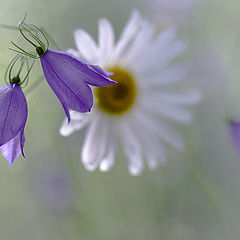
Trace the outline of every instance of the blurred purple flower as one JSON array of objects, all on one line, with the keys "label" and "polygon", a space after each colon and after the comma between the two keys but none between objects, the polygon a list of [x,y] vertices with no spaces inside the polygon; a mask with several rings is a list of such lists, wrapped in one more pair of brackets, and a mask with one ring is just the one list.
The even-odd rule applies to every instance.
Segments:
[{"label": "blurred purple flower", "polygon": [[0,151],[2,154],[8,161],[11,165],[18,157],[21,152],[24,157],[23,149],[25,141],[24,130],[27,118],[28,112],[26,99],[24,95],[20,86],[16,84],[8,84],[0,88],[0,147]]},{"label": "blurred purple flower", "polygon": [[33,169],[31,180],[30,189],[33,194],[38,202],[40,207],[44,210],[51,213],[63,213],[67,211],[72,207],[73,203],[73,199],[74,193],[72,184],[70,176],[68,170],[58,161],[53,158],[56,156],[51,156],[51,153],[45,153],[39,156],[39,160],[38,166]]},{"label": "blurred purple flower", "polygon": [[98,87],[104,87],[114,83],[116,83],[107,76],[112,74],[104,70],[97,66],[91,65],[78,58],[75,57],[68,53],[49,49],[40,57],[41,62],[43,71],[46,79],[48,83],[59,99],[63,107],[69,122],[70,118],[69,109],[79,112],[87,112],[91,110],[93,103],[93,97],[91,89],[89,86],[90,85]]},{"label": "blurred purple flower", "polygon": [[230,121],[230,131],[232,139],[233,142],[238,153],[240,154],[240,122],[232,121]]}]

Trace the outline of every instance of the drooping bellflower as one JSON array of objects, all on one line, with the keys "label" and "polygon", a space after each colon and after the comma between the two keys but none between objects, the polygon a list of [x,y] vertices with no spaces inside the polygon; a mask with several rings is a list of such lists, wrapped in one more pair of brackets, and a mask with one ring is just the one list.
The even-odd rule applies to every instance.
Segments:
[{"label": "drooping bellflower", "polygon": [[240,122],[234,121],[233,120],[229,122],[230,128],[230,132],[233,143],[239,155],[240,155]]},{"label": "drooping bellflower", "polygon": [[[98,87],[104,87],[116,82],[107,77],[112,73],[103,70],[98,66],[91,65],[80,59],[66,52],[48,49],[48,39],[42,30],[32,25],[26,25],[23,20],[19,25],[19,30],[23,37],[35,47],[38,57],[25,51],[14,43],[12,44],[19,49],[21,53],[33,58],[40,58],[43,72],[48,83],[60,101],[63,107],[69,122],[70,118],[69,109],[79,112],[87,112],[91,110],[93,103],[93,97],[90,85]],[[45,44],[39,39],[38,35],[33,35],[33,28],[44,36],[47,44]],[[25,32],[26,32],[36,41],[34,42],[27,38]]]},{"label": "drooping bellflower", "polygon": [[[19,77],[21,70],[15,78],[11,78],[11,69],[10,71],[10,79],[9,83],[4,86],[0,88],[0,147],[0,151],[10,164],[12,165],[15,160],[19,157],[20,153],[24,156],[23,148],[25,143],[24,130],[26,124],[28,112],[27,104],[26,99],[24,95],[20,85],[24,82],[26,77],[22,82]],[[30,71],[26,74],[28,75]]]},{"label": "drooping bellflower", "polygon": [[101,69],[95,66],[93,66],[67,53],[60,51],[51,50],[49,49],[40,58],[42,66],[43,71],[46,79],[48,83],[60,101],[68,118],[68,121],[70,121],[69,108],[78,112],[87,112],[91,110],[93,103],[93,97],[91,89],[89,86],[90,85],[98,87],[104,87],[111,84],[116,82],[109,79],[107,73]]}]

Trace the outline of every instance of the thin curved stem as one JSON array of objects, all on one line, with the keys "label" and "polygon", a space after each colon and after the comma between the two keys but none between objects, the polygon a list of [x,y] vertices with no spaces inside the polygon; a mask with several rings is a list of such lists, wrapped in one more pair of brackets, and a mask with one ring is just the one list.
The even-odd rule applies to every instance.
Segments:
[{"label": "thin curved stem", "polygon": [[26,40],[36,48],[37,46],[38,48],[38,46],[27,38],[23,32],[21,28],[21,25],[23,27],[25,31],[27,31],[30,35],[31,33],[31,37],[33,35],[30,30],[29,30],[21,24],[19,26],[19,30],[21,34],[25,39]]},{"label": "thin curved stem", "polygon": [[[20,74],[23,68],[25,61],[22,61],[20,65],[20,68],[17,75],[19,77]],[[22,57],[20,60],[21,62]]]},{"label": "thin curved stem", "polygon": [[[37,35],[37,33],[36,28],[37,30],[41,30],[40,32],[42,33],[44,37],[47,41],[47,47],[48,45],[47,49],[48,48],[50,44],[48,39],[50,39],[50,42],[52,42],[54,46],[55,46],[57,50],[62,50],[60,46],[57,43],[51,36],[51,35],[46,32],[44,28],[39,28],[32,24],[30,26],[29,24],[29,29],[36,32]],[[0,28],[11,30],[14,30],[18,31],[19,29],[18,27],[10,25],[4,24],[0,24]]]},{"label": "thin curved stem", "polygon": [[32,24],[29,26],[31,26],[35,28],[42,34],[45,39],[47,43],[47,50],[49,46],[49,41],[47,37],[44,32],[45,31],[43,31],[39,28],[36,26]]},{"label": "thin curved stem", "polygon": [[8,48],[11,50],[16,52],[27,56],[35,59],[38,59],[40,57],[34,56],[34,55],[27,52],[20,47],[15,44],[15,43],[11,41],[12,44],[20,50],[16,50],[12,48]]},{"label": "thin curved stem", "polygon": [[7,80],[7,75],[8,73],[9,81],[10,81],[11,77],[9,73],[9,69],[12,68],[12,67],[20,56],[20,54],[19,54],[15,56],[10,62],[6,70],[4,78],[5,83],[8,84],[9,82],[7,82],[6,78]]}]

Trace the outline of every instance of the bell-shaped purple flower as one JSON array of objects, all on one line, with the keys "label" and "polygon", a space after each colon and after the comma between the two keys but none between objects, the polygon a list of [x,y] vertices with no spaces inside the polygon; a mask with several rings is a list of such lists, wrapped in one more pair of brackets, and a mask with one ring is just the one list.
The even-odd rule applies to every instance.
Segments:
[{"label": "bell-shaped purple flower", "polygon": [[[97,66],[91,65],[84,61],[66,52],[48,49],[49,45],[48,36],[45,31],[32,24],[30,25],[25,23],[26,15],[25,15],[23,20],[19,22],[18,28],[23,38],[29,42],[36,50],[36,55],[26,51],[13,42],[11,43],[18,49],[12,49],[12,50],[34,59],[40,58],[42,67],[46,80],[60,101],[68,118],[68,121],[70,121],[69,109],[79,112],[87,112],[91,110],[93,103],[93,97],[90,85],[98,87],[104,87],[117,82],[115,82],[109,77],[112,73],[106,71]],[[40,35],[44,40],[40,40]]]},{"label": "bell-shaped purple flower", "polygon": [[17,159],[21,152],[24,157],[23,149],[25,141],[24,132],[25,125],[27,120],[28,111],[26,99],[24,95],[20,86],[15,84],[10,83],[0,88],[0,147],[0,151],[2,154],[8,161],[11,164]]},{"label": "bell-shaped purple flower", "polygon": [[89,85],[100,87],[104,87],[114,83],[108,76],[112,73],[105,71],[98,66],[94,66],[89,64],[84,61],[73,56],[68,53],[60,51],[52,50],[48,49],[40,58],[42,66],[43,71],[46,79],[48,83],[59,99],[70,122],[69,109],[79,112],[86,112],[90,111],[93,104],[93,97],[91,89]]},{"label": "bell-shaped purple flower", "polygon": [[230,124],[230,132],[233,143],[234,144],[237,151],[240,156],[240,122],[234,121],[230,121],[229,126]]}]

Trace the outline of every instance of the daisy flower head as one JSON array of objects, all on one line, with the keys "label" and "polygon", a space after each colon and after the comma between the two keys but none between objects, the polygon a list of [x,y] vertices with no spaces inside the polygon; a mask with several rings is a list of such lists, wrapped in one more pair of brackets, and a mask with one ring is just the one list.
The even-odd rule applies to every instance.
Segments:
[{"label": "daisy flower head", "polygon": [[78,57],[83,57],[92,64],[97,64],[115,74],[110,77],[118,83],[102,88],[94,88],[95,103],[91,113],[84,114],[70,111],[72,121],[70,123],[65,119],[60,129],[60,135],[67,136],[87,126],[86,136],[82,147],[81,159],[86,169],[93,172],[98,166],[101,171],[109,171],[114,164],[118,140],[122,143],[128,162],[128,168],[131,175],[138,175],[143,171],[145,158],[150,169],[156,168],[159,163],[167,161],[164,144],[168,143],[178,149],[183,149],[184,142],[180,135],[172,129],[168,121],[186,124],[191,121],[191,113],[185,108],[200,101],[200,92],[194,89],[176,89],[175,85],[186,77],[186,69],[179,63],[168,64],[185,51],[185,42],[175,38],[175,29],[169,29],[154,37],[154,26],[140,16],[139,12],[134,10],[119,39],[115,44],[113,27],[108,20],[102,18],[99,22],[99,36],[97,44],[89,34],[83,30],[75,30],[75,39],[78,51],[70,49],[70,53]]}]

